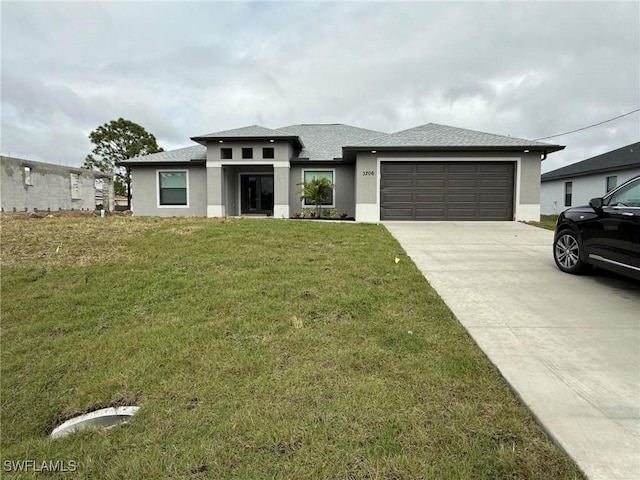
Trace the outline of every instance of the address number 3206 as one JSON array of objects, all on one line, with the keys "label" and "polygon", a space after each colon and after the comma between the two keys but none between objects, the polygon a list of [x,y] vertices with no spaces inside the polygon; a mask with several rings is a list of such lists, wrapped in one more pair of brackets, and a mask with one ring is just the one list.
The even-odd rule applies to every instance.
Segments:
[{"label": "address number 3206", "polygon": [[362,172],[362,176],[373,176],[375,174],[374,171],[370,170],[365,170],[363,171]]}]

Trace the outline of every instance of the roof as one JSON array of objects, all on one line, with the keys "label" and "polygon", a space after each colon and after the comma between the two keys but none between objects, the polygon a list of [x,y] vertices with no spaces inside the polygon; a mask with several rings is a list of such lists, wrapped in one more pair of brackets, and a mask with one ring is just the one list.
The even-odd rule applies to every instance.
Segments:
[{"label": "roof", "polygon": [[359,147],[385,149],[400,148],[459,149],[510,149],[519,148],[551,152],[563,149],[563,146],[550,144],[508,136],[504,136],[432,123],[424,125],[350,145],[344,148],[355,149]]},{"label": "roof", "polygon": [[206,147],[199,145],[187,147],[161,152],[139,157],[135,157],[117,163],[124,165],[158,164],[167,163],[202,162],[206,162]]},{"label": "roof", "polygon": [[635,168],[640,168],[640,141],[621,148],[563,167],[541,175],[541,182],[559,179],[582,176],[591,174],[598,173]]},{"label": "roof", "polygon": [[300,124],[298,125],[292,125],[278,129],[278,131],[290,133],[301,137],[304,143],[304,148],[299,152],[298,159],[307,159],[312,161],[323,160],[331,160],[342,157],[342,146],[377,137],[384,134],[383,132],[375,131],[342,124]]},{"label": "roof", "polygon": [[370,149],[387,150],[509,150],[519,149],[551,152],[563,149],[563,146],[470,130],[431,123],[391,134],[342,124],[304,124],[292,125],[276,129],[270,129],[256,125],[191,137],[195,141],[200,145],[134,158],[119,163],[126,165],[202,162],[206,160],[206,143],[218,141],[257,140],[274,139],[287,140],[292,143],[297,151],[297,159],[307,161],[328,161],[339,159],[354,161],[356,152]]},{"label": "roof", "polygon": [[223,142],[227,140],[262,140],[266,138],[272,139],[276,138],[290,141],[300,150],[304,145],[298,136],[290,133],[279,130],[275,130],[255,125],[236,129],[228,130],[192,137],[191,140],[198,142],[204,145],[208,142],[217,140]]}]

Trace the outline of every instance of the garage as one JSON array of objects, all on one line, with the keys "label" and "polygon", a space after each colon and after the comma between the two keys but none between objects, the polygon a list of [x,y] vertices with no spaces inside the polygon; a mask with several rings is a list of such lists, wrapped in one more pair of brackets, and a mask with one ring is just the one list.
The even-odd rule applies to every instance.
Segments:
[{"label": "garage", "polygon": [[381,162],[380,194],[380,220],[423,221],[453,220],[468,221],[478,221],[513,220],[514,212],[514,162]]}]

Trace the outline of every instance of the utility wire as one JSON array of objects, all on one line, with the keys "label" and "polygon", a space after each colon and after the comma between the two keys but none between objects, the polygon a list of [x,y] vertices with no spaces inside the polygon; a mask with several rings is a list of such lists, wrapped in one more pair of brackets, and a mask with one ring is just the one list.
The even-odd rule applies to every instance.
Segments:
[{"label": "utility wire", "polygon": [[535,139],[533,140],[543,140],[573,133],[584,130],[607,123],[612,121],[632,114],[640,111],[640,108],[624,114],[623,114],[601,122],[591,125],[574,130],[566,132],[559,134],[543,137]]}]

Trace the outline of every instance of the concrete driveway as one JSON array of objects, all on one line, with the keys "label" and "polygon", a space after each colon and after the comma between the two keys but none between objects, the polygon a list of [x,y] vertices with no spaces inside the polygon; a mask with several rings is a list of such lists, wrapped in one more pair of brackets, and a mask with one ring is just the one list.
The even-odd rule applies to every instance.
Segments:
[{"label": "concrete driveway", "polygon": [[640,283],[602,272],[589,276],[574,276],[561,273],[555,266],[552,256],[553,232],[515,222],[383,222],[386,226],[522,400],[532,411],[547,431],[577,463],[590,480],[640,479]]}]

